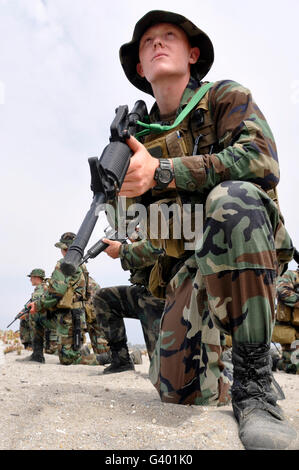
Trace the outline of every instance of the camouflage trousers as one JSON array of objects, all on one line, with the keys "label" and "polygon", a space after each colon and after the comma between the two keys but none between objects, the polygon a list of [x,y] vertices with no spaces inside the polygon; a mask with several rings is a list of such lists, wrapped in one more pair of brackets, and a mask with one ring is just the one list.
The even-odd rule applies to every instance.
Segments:
[{"label": "camouflage trousers", "polygon": [[58,352],[58,337],[56,331],[47,328],[45,329],[44,348],[46,353],[49,354],[54,354]]},{"label": "camouflage trousers", "polygon": [[149,357],[152,356],[159,333],[159,325],[164,306],[164,301],[153,297],[145,287],[137,285],[120,286],[98,289],[93,298],[93,304],[95,308],[98,323],[103,330],[109,345],[121,342],[127,342],[126,330],[124,320],[124,318],[130,318],[140,320]]},{"label": "camouflage trousers", "polygon": [[206,201],[202,245],[183,265],[167,285],[165,309],[161,321],[161,328],[150,368],[150,377],[163,402],[204,405],[211,404],[221,405],[229,401],[229,390],[232,377],[221,362],[221,350],[222,338],[220,332],[230,334],[235,342],[262,343],[270,343],[275,316],[275,281],[277,273],[277,262],[274,238],[279,226],[278,212],[274,203],[266,194],[251,183],[236,181],[226,181],[215,187],[210,193]]},{"label": "camouflage trousers", "polygon": [[[58,342],[58,352],[60,363],[64,365],[69,365],[73,364],[78,365],[99,365],[95,354],[91,354],[87,356],[81,354],[80,350],[75,350],[73,346],[74,342],[73,336],[74,332],[73,325],[73,319],[71,310],[67,310],[63,314],[59,309],[56,313],[57,326]],[[82,327],[82,338],[83,336],[83,329],[85,326],[85,313],[84,309],[81,309],[81,314],[80,318]]]},{"label": "camouflage trousers", "polygon": [[[44,344],[45,351],[48,352],[50,351],[50,355],[57,351],[58,345],[58,339],[56,330],[57,328],[55,318],[51,317],[45,313],[36,313],[38,314],[30,315],[30,320],[29,320],[32,331],[32,338],[41,338]],[[47,335],[49,336],[49,340],[47,342]]]},{"label": "camouflage trousers", "polygon": [[33,337],[32,328],[30,325],[30,320],[27,318],[20,320],[20,325],[19,329],[20,333],[20,339],[22,343],[22,344],[31,346]]},{"label": "camouflage trousers", "polygon": [[98,324],[96,319],[95,317],[92,321],[88,321],[86,322],[87,328],[93,350],[95,354],[100,354],[109,351],[109,347],[103,331],[101,327]]}]

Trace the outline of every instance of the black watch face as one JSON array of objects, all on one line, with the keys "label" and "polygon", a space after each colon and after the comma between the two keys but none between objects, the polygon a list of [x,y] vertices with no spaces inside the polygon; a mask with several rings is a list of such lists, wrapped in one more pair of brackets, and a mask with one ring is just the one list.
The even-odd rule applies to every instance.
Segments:
[{"label": "black watch face", "polygon": [[167,183],[171,181],[171,175],[172,175],[170,170],[168,169],[161,169],[161,171],[159,173],[159,181],[162,183]]}]

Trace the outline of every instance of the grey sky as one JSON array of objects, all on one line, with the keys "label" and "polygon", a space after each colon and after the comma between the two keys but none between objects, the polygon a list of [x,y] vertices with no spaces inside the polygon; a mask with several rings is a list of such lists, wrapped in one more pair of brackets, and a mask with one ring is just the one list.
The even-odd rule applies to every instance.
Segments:
[{"label": "grey sky", "polygon": [[[231,78],[250,88],[254,98],[269,122],[277,142],[281,171],[281,181],[278,188],[281,208],[294,243],[299,246],[297,199],[295,195],[299,183],[298,172],[299,85],[298,29],[299,5],[298,0],[270,1],[253,0],[241,6],[238,0],[152,1],[148,4],[134,0],[107,2],[97,0],[0,0],[0,133],[1,181],[0,189],[1,207],[1,267],[0,278],[1,302],[0,328],[4,328],[29,297],[32,289],[26,274],[34,267],[43,267],[49,276],[61,254],[54,244],[64,231],[77,231],[91,202],[90,179],[87,158],[100,154],[108,141],[110,124],[118,104],[128,104],[131,109],[136,99],[145,99],[149,108],[153,102],[152,98],[138,91],[127,80],[119,63],[118,54],[120,45],[130,40],[135,22],[150,9],[168,9],[187,16],[210,36],[215,48],[215,62],[207,77],[211,81]],[[128,284],[128,274],[122,271],[118,260],[112,261],[105,254],[87,264],[91,274],[102,286]],[[131,320],[128,324],[129,341],[142,341],[141,329],[137,322]],[[96,226],[91,243],[101,236],[106,223],[103,216]]]}]

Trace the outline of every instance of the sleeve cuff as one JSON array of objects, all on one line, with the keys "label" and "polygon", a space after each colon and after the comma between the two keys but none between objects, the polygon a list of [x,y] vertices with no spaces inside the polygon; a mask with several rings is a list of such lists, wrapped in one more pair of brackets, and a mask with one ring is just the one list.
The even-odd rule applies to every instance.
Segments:
[{"label": "sleeve cuff", "polygon": [[192,156],[188,157],[177,157],[173,159],[173,166],[175,178],[176,186],[179,189],[188,191],[192,192],[197,190],[200,186],[204,184],[206,179],[206,175],[203,160],[201,156]]}]

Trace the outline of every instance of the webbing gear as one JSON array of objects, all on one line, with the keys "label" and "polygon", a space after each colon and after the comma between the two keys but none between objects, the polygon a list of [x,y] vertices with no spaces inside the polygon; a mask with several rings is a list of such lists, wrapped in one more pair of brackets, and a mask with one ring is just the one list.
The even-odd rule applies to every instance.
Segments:
[{"label": "webbing gear", "polygon": [[137,139],[142,136],[147,135],[151,133],[160,133],[171,130],[178,126],[198,103],[202,99],[206,93],[215,83],[212,82],[202,85],[176,119],[172,125],[161,125],[157,123],[148,124],[138,121],[137,120],[137,124],[145,128],[145,129],[135,134],[135,136]]}]

